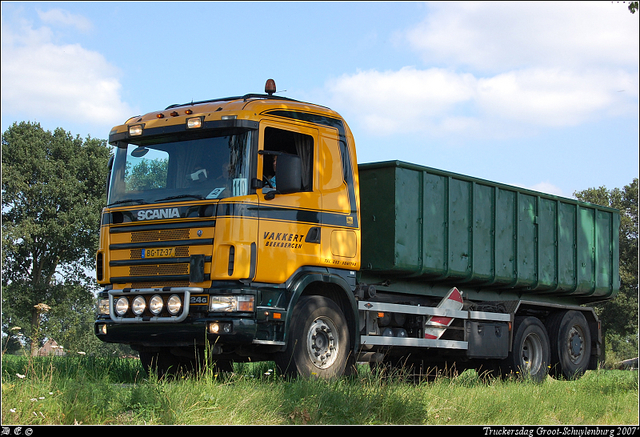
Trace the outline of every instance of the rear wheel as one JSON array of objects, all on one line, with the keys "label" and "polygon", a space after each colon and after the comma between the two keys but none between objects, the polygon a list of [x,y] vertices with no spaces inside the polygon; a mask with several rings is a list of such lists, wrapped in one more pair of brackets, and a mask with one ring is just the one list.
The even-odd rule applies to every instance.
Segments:
[{"label": "rear wheel", "polygon": [[303,296],[295,306],[290,326],[286,350],[276,355],[275,362],[282,373],[292,376],[331,378],[340,376],[344,373],[349,353],[349,334],[345,317],[336,303],[330,299],[320,296]]},{"label": "rear wheel", "polygon": [[589,365],[591,352],[591,336],[587,321],[581,312],[574,310],[552,314],[548,319],[546,323],[549,335],[551,347],[551,362],[552,370],[555,376],[563,376],[569,379],[578,378],[586,371]]},{"label": "rear wheel", "polygon": [[507,358],[501,367],[503,374],[515,373],[522,376],[531,378],[536,381],[542,381],[547,377],[550,360],[550,348],[548,335],[544,325],[540,320],[534,317],[516,317],[514,327],[514,334],[512,350]]}]

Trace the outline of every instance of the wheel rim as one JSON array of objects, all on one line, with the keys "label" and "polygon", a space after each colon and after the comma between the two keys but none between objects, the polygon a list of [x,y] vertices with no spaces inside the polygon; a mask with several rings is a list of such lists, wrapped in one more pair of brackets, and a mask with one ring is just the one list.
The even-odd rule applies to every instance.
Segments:
[{"label": "wheel rim", "polygon": [[331,320],[325,317],[319,317],[314,320],[309,329],[307,337],[307,349],[311,362],[320,369],[326,369],[332,366],[336,360],[339,352],[339,341],[338,332],[335,326]]},{"label": "wheel rim", "polygon": [[570,329],[567,341],[567,349],[569,358],[574,364],[578,364],[582,361],[584,354],[584,345],[585,339],[584,332],[578,326],[574,326]]},{"label": "wheel rim", "polygon": [[521,356],[523,367],[522,371],[531,374],[537,374],[542,366],[542,356],[543,358],[542,342],[537,334],[528,334],[522,345]]}]

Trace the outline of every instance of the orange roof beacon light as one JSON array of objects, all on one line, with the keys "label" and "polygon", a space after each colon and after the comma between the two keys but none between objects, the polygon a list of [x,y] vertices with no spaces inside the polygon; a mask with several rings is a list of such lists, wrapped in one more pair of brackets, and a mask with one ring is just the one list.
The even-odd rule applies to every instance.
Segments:
[{"label": "orange roof beacon light", "polygon": [[270,96],[274,94],[276,91],[276,85],[274,80],[273,79],[269,79],[266,81],[265,88],[265,93],[266,93]]}]

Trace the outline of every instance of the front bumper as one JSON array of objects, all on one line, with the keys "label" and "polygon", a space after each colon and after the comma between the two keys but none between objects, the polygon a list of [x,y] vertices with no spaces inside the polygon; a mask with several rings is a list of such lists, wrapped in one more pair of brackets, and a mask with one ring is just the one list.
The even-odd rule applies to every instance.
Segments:
[{"label": "front bumper", "polygon": [[[212,317],[187,319],[181,323],[142,323],[128,324],[115,322],[109,319],[98,319],[95,323],[95,334],[100,340],[110,343],[120,343],[150,347],[187,347],[196,345],[201,346],[219,343],[229,345],[237,345],[252,344],[256,338],[258,329],[256,321],[248,318]],[[231,326],[230,332],[222,334],[210,334],[208,328],[210,323],[224,323]]]},{"label": "front bumper", "polygon": [[[98,315],[94,325],[95,335],[104,342],[129,344],[135,347],[189,347],[213,344],[232,346],[254,345],[267,346],[282,346],[286,313],[284,309],[273,306],[282,296],[282,290],[268,291],[242,287],[235,289],[206,289],[192,287],[176,288],[167,287],[162,289],[140,289],[104,290],[98,297],[104,301],[108,298],[108,314]],[[115,301],[125,295],[131,303],[137,296],[142,296],[149,300],[152,295],[161,295],[165,297],[176,294],[180,296],[184,304],[181,312],[171,315],[164,311],[156,316],[147,311],[137,317],[130,311],[119,317],[114,310]],[[252,311],[211,312],[209,301],[212,296],[242,296],[252,294],[255,305]],[[263,298],[267,302],[267,306],[260,306]]]}]

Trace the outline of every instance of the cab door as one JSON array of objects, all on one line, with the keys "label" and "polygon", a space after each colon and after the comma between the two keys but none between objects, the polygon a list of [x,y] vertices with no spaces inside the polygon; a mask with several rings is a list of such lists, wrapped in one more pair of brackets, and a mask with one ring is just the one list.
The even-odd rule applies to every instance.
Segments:
[{"label": "cab door", "polygon": [[[302,123],[287,123],[269,120],[261,122],[259,132],[258,159],[258,178],[263,180],[264,187],[257,190],[259,216],[256,271],[254,281],[279,284],[283,283],[299,268],[306,265],[321,265],[321,239],[322,198],[319,188],[318,173],[322,171],[318,166],[318,130]],[[284,155],[295,155],[300,159],[302,180],[299,191],[283,193],[278,192],[278,175],[277,158]],[[273,180],[275,175],[275,183],[266,183]]]}]

